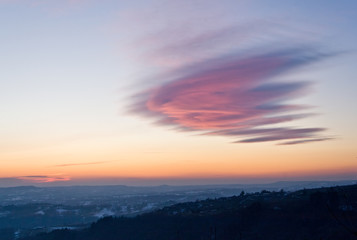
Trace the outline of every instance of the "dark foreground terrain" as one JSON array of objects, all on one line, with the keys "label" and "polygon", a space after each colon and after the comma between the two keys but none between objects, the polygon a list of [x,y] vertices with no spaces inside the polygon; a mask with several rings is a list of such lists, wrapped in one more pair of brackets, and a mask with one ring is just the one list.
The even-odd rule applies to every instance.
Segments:
[{"label": "dark foreground terrain", "polygon": [[291,192],[307,188],[329,187],[355,184],[356,181],[340,181],[336,182],[326,181],[285,181],[276,183],[258,184],[207,185],[171,186],[167,185],[155,186],[128,186],[118,185],[96,186],[78,186],[44,187],[27,186],[0,188],[0,240],[15,240],[42,232],[49,232],[55,229],[78,229],[89,227],[91,223],[108,216],[118,216],[132,217],[181,203],[207,199],[213,199],[238,195],[243,191],[250,193],[261,192],[262,190],[275,191],[285,190]]},{"label": "dark foreground terrain", "polygon": [[288,193],[283,191],[277,192],[262,191],[258,193],[244,194],[244,191],[238,196],[185,203],[178,204],[132,218],[118,217],[109,217],[103,218],[94,223],[88,228],[77,230],[62,229],[22,239],[31,240],[169,240],[202,240],[206,239],[233,240],[243,240],[264,239],[285,240],[290,239],[295,240],[312,239],[321,240],[342,240],[357,239],[357,185],[303,190]]}]

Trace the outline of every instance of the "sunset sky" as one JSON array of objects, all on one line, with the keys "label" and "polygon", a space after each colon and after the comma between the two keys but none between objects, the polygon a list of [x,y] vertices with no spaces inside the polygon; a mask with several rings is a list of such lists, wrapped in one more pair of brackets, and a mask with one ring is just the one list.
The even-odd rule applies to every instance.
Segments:
[{"label": "sunset sky", "polygon": [[30,185],[117,184],[133,185],[251,183],[284,180],[330,180],[357,179],[357,1],[299,1],[209,0],[175,1],[149,0],[141,1],[85,0],[0,0],[0,186]]}]

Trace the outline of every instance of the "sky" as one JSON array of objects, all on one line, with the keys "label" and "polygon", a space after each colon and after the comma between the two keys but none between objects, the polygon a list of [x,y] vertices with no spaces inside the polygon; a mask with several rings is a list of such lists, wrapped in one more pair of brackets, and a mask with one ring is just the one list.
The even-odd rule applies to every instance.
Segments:
[{"label": "sky", "polygon": [[334,180],[357,179],[357,83],[356,79],[357,1],[307,1],[205,0],[179,1],[147,0],[143,1],[85,0],[0,0],[0,186],[35,185],[79,185],[124,184],[128,185],[254,183],[288,180]]}]

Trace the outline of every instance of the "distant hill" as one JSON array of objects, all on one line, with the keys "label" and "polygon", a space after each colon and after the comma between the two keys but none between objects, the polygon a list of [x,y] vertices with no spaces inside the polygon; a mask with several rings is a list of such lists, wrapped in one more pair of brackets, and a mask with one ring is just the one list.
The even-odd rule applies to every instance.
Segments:
[{"label": "distant hill", "polygon": [[105,217],[94,223],[88,228],[80,230],[70,230],[66,229],[58,230],[22,239],[26,240],[256,240],[260,239],[269,240],[285,240],[289,239],[300,240],[310,239],[337,240],[341,239],[348,240],[357,239],[357,184],[346,186],[329,187],[314,189],[305,189],[293,192],[270,192],[265,190],[255,193],[242,193],[237,196],[183,203],[178,204],[132,218],[118,217]]},{"label": "distant hill", "polygon": [[92,186],[72,186],[50,187],[21,186],[13,187],[0,187],[0,206],[15,205],[20,205],[38,203],[70,205],[80,205],[87,201],[107,202],[113,200],[117,201],[117,199],[123,197],[150,196],[166,194],[171,194],[181,197],[187,197],[187,201],[199,199],[201,200],[210,197],[228,197],[238,194],[242,191],[250,193],[263,190],[276,191],[283,189],[286,191],[294,191],[306,188],[312,188],[338,186],[349,185],[357,183],[357,180],[345,180],[343,181],[284,181],[261,184],[234,184],[212,185],[194,185],[172,186],[168,185],[152,186],[136,186],[114,185]]}]

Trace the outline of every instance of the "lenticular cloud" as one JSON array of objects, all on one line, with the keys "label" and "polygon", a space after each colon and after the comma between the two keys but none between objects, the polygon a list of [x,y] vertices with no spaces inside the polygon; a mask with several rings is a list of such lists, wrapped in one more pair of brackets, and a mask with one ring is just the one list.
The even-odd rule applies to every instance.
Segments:
[{"label": "lenticular cloud", "polygon": [[169,72],[169,81],[162,79],[163,84],[146,90],[138,95],[132,107],[133,112],[156,118],[159,124],[176,126],[179,130],[200,131],[204,134],[229,136],[238,138],[233,142],[244,143],[278,141],[282,145],[287,145],[320,141],[331,139],[320,135],[325,128],[286,127],[287,123],[314,115],[305,112],[310,106],[295,104],[291,101],[308,93],[311,83],[306,81],[290,81],[284,80],[284,76],[295,71],[302,71],[302,67],[323,59],[328,56],[306,48],[295,48],[271,51],[263,54],[251,53],[239,53],[213,57],[207,60],[194,63]]}]

